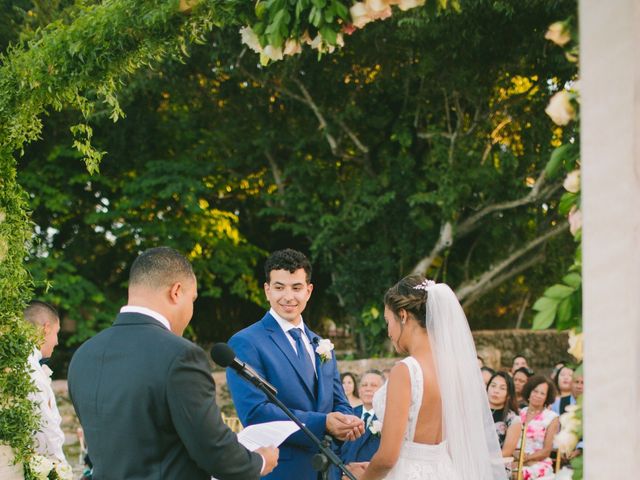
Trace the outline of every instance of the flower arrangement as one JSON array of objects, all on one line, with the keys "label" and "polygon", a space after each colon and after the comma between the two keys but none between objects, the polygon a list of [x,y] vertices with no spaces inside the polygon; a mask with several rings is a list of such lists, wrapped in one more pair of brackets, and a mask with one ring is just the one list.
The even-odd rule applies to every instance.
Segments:
[{"label": "flower arrangement", "polygon": [[[394,6],[403,11],[425,5],[426,0],[367,0],[354,2],[347,0],[298,0],[293,2],[286,0],[258,0],[254,8],[255,22],[240,29],[242,42],[255,52],[260,54],[260,63],[265,66],[271,61],[281,60],[285,57],[301,53],[304,45],[316,50],[320,54],[334,52],[336,48],[344,46],[344,34],[349,35],[373,21],[386,19],[392,16]],[[454,9],[459,9],[458,0],[439,0],[437,4],[439,9],[446,9],[449,2]]]},{"label": "flower arrangement", "polygon": [[39,455],[34,455],[29,464],[32,475],[39,480],[73,480],[74,477],[72,469],[66,462],[55,462],[45,456]]}]

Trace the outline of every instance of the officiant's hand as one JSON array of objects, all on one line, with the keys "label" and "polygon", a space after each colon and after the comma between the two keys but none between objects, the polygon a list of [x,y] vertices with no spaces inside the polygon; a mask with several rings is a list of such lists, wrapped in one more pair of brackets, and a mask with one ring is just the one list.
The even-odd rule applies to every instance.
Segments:
[{"label": "officiant's hand", "polygon": [[260,474],[262,477],[268,474],[278,465],[279,449],[273,446],[269,446],[267,447],[261,447],[255,450],[255,452],[261,455],[264,460],[264,466]]},{"label": "officiant's hand", "polygon": [[351,415],[346,415],[339,412],[330,412],[326,418],[326,429],[331,435],[339,440],[346,441],[354,440],[360,437],[364,432],[364,422],[358,417]]}]

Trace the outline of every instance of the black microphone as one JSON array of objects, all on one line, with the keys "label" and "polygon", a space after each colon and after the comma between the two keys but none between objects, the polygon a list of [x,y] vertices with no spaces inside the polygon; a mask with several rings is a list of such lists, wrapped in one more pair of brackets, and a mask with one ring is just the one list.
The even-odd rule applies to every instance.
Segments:
[{"label": "black microphone", "polygon": [[237,371],[239,374],[252,383],[257,386],[260,384],[264,386],[275,395],[277,395],[277,389],[264,379],[247,364],[236,357],[234,351],[225,343],[216,343],[211,350],[211,357],[215,363],[224,368],[230,367]]}]

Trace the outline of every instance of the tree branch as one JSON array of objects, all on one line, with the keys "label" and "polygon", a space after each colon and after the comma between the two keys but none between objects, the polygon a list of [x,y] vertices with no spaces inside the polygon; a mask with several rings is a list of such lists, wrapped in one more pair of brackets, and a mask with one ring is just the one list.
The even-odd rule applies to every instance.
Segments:
[{"label": "tree branch", "polygon": [[[483,287],[471,293],[462,303],[463,308],[467,308],[489,291],[497,287],[503,283],[531,267],[543,261],[545,257],[544,253],[539,253],[526,261],[518,265],[514,268],[498,276],[489,282]],[[525,308],[529,297],[526,298],[521,311],[520,315],[524,315]]]},{"label": "tree branch", "polygon": [[428,256],[420,260],[413,269],[412,273],[416,274],[425,274],[427,270],[431,265],[436,256],[438,256],[443,250],[451,245],[453,241],[453,227],[451,222],[446,222],[441,227],[439,238]]},{"label": "tree branch", "polygon": [[567,230],[568,226],[568,222],[564,221],[554,228],[541,235],[514,252],[495,266],[469,282],[464,282],[456,291],[457,296],[461,302],[478,290],[487,288],[498,277],[511,265],[535,248]]},{"label": "tree branch", "polygon": [[279,195],[284,195],[284,184],[282,178],[282,173],[276,162],[274,156],[268,151],[264,151],[265,155],[268,160],[277,189]]},{"label": "tree branch", "polygon": [[293,80],[298,86],[303,95],[305,102],[312,110],[320,125],[320,129],[323,131],[331,150],[334,155],[338,156],[338,143],[328,130],[328,125],[324,117],[303,83],[299,79],[295,78]]}]

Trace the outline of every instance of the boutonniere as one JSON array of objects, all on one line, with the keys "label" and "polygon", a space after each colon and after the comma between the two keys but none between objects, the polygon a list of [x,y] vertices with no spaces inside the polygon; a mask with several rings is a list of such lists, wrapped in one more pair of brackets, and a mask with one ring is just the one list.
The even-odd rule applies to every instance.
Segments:
[{"label": "boutonniere", "polygon": [[380,435],[382,427],[382,423],[381,421],[376,419],[371,422],[369,427],[369,431],[370,431],[372,435],[376,435],[376,436]]},{"label": "boutonniere", "polygon": [[315,352],[319,355],[321,359],[321,363],[324,363],[332,358],[332,353],[334,346],[332,342],[328,339],[322,339],[318,340],[316,337],[316,342],[317,346]]}]

